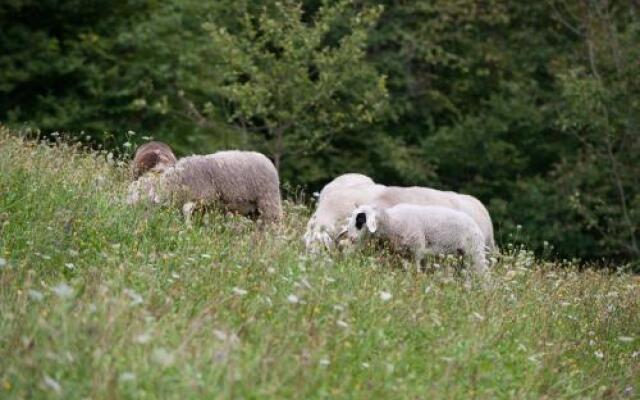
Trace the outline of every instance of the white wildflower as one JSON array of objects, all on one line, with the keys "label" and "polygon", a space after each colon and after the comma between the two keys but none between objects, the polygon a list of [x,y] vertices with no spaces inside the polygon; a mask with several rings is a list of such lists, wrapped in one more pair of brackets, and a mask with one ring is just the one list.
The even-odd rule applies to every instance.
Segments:
[{"label": "white wildflower", "polygon": [[48,388],[55,392],[56,394],[60,394],[62,390],[62,388],[60,384],[54,379],[46,374],[45,373],[43,380],[44,385]]},{"label": "white wildflower", "polygon": [[216,329],[215,328],[212,332],[217,339],[221,341],[226,341],[228,336],[227,335],[226,333],[220,330]]},{"label": "white wildflower", "polygon": [[322,366],[326,366],[325,367],[329,365],[330,363],[329,359],[325,358],[323,358],[319,360],[319,364]]},{"label": "white wildflower", "polygon": [[167,350],[163,348],[156,348],[153,352],[152,356],[152,360],[163,367],[167,367],[174,363],[175,356]]},{"label": "white wildflower", "polygon": [[70,270],[71,270],[75,269],[75,265],[72,263],[65,263],[65,267]]},{"label": "white wildflower", "polygon": [[123,143],[123,146],[127,148],[130,148],[132,145],[132,143],[127,141],[128,142]]},{"label": "white wildflower", "polygon": [[344,328],[348,328],[349,326],[347,322],[346,324],[346,322],[342,320],[338,320],[336,323],[339,327]]},{"label": "white wildflower", "polygon": [[272,267],[268,267],[267,269],[267,273],[272,274],[274,274],[276,271],[276,269]]},{"label": "white wildflower", "polygon": [[291,295],[288,295],[287,299],[289,303],[296,304],[299,302],[299,298],[295,295],[293,294],[289,294]]},{"label": "white wildflower", "polygon": [[604,358],[604,353],[602,351],[598,350],[594,352],[594,354],[597,358],[602,359]]},{"label": "white wildflower", "polygon": [[201,258],[206,259],[211,259],[211,255],[209,254],[203,253],[202,255],[201,253]]},{"label": "white wildflower", "polygon": [[629,336],[619,336],[618,339],[619,341],[624,342],[631,342],[635,339],[633,337]]},{"label": "white wildflower", "polygon": [[367,369],[370,368],[370,364],[366,362],[364,362],[361,364],[363,368]]},{"label": "white wildflower", "polygon": [[139,334],[134,337],[134,341],[139,344],[146,344],[150,342],[152,338],[150,333],[146,332],[145,333]]},{"label": "white wildflower", "polygon": [[43,293],[40,292],[36,290],[30,289],[28,293],[29,293],[29,296],[32,300],[39,301],[43,300],[44,296]]},{"label": "white wildflower", "polygon": [[474,312],[473,311],[472,316],[479,321],[484,321],[485,317],[482,315],[476,312]]},{"label": "white wildflower", "polygon": [[235,286],[232,290],[233,293],[237,295],[242,296],[246,295],[248,292],[247,290],[236,287]]},{"label": "white wildflower", "polygon": [[391,300],[393,296],[392,295],[390,292],[382,291],[380,291],[379,295],[381,300],[385,302]]},{"label": "white wildflower", "polygon": [[121,373],[118,379],[121,382],[130,382],[135,380],[136,379],[136,375],[133,373],[128,371],[126,372]]},{"label": "white wildflower", "polygon": [[132,300],[130,304],[131,306],[135,306],[143,303],[143,299],[141,295],[130,289],[124,289],[124,293]]},{"label": "white wildflower", "polygon": [[73,288],[67,284],[63,282],[52,288],[52,291],[59,297],[64,299],[69,298],[73,296],[74,292]]}]

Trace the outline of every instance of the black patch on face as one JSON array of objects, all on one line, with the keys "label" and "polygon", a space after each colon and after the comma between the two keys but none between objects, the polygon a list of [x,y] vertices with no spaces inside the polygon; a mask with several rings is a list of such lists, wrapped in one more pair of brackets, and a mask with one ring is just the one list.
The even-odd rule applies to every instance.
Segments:
[{"label": "black patch on face", "polygon": [[355,225],[356,229],[360,230],[366,222],[366,214],[364,213],[360,213],[356,215]]}]

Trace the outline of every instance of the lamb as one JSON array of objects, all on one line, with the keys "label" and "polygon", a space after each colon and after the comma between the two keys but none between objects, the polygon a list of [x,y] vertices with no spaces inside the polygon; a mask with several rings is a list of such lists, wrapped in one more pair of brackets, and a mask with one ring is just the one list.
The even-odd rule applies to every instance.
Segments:
[{"label": "lamb", "polygon": [[157,172],[161,172],[174,165],[177,160],[172,150],[167,144],[157,141],[151,141],[140,146],[137,150],[131,165],[131,170],[134,181],[150,171]]},{"label": "lamb", "polygon": [[336,236],[351,214],[353,209],[363,204],[369,204],[384,208],[390,207],[403,203],[427,206],[439,206],[446,207],[463,212],[472,217],[480,228],[485,238],[485,244],[489,250],[495,249],[493,226],[490,215],[482,203],[473,196],[421,187],[390,187],[365,181],[345,187],[334,184],[339,177],[322,189],[316,210],[308,222],[304,240],[308,252],[314,252],[323,247],[330,249],[334,247]]},{"label": "lamb", "polygon": [[486,272],[484,237],[480,229],[471,217],[463,212],[440,206],[423,206],[408,204],[401,204],[388,208],[382,208],[370,205],[361,206],[354,210],[345,229],[341,233],[339,237],[346,235],[353,242],[362,241],[366,236],[371,235],[389,243],[392,250],[402,253],[409,252],[413,257],[416,265],[420,270],[423,259],[428,255],[450,254],[466,256],[470,259],[471,265],[476,272],[482,273]]},{"label": "lamb", "polygon": [[472,196],[450,191],[442,191],[430,188],[422,187],[398,187],[390,186],[382,193],[375,198],[371,200],[371,204],[384,208],[391,207],[398,204],[403,203],[425,206],[441,206],[464,212],[474,220],[484,235],[486,248],[491,251],[495,249],[493,226],[489,212],[480,200]]},{"label": "lamb", "polygon": [[249,216],[258,216],[267,221],[274,222],[282,219],[282,210],[278,174],[272,162],[262,154],[256,152],[238,151],[223,151],[208,155],[198,155],[182,158],[172,167],[168,168],[161,174],[144,176],[130,185],[127,201],[131,205],[143,200],[154,204],[180,206],[188,224],[195,208],[217,205],[229,211]]}]

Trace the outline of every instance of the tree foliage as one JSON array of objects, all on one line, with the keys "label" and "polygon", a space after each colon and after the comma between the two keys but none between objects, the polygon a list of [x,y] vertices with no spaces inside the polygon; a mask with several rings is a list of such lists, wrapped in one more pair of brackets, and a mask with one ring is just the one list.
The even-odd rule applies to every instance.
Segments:
[{"label": "tree foliage", "polygon": [[45,133],[55,131],[84,132],[99,142],[113,137],[114,143],[126,141],[129,130],[167,140],[181,153],[204,152],[233,147],[258,149],[268,154],[279,166],[284,181],[315,190],[338,173],[359,170],[386,184],[425,185],[473,193],[488,205],[496,224],[499,243],[523,241],[541,251],[550,241],[556,255],[566,257],[639,259],[640,222],[639,101],[640,9],[637,2],[583,0],[527,2],[465,0],[424,2],[296,0],[267,1],[125,0],[90,1],[64,0],[13,0],[0,4],[0,121],[15,125],[29,124]]}]

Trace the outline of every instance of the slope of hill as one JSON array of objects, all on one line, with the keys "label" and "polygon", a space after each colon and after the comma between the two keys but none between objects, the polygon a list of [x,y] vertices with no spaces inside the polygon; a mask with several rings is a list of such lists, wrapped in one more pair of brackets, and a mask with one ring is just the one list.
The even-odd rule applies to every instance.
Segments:
[{"label": "slope of hill", "polygon": [[123,201],[127,180],[126,171],[99,153],[89,153],[64,145],[48,146],[18,139],[0,126],[0,361],[0,398],[400,398],[486,398],[635,397],[640,390],[640,282],[627,274],[577,270],[572,264],[558,265],[536,260],[525,250],[509,249],[494,264],[490,285],[480,285],[445,267],[429,274],[403,270],[397,258],[370,252],[336,255],[333,259],[305,257],[300,239],[310,210],[288,202],[283,227],[258,230],[248,219],[211,214],[192,229],[185,228],[178,211],[126,206]]}]

